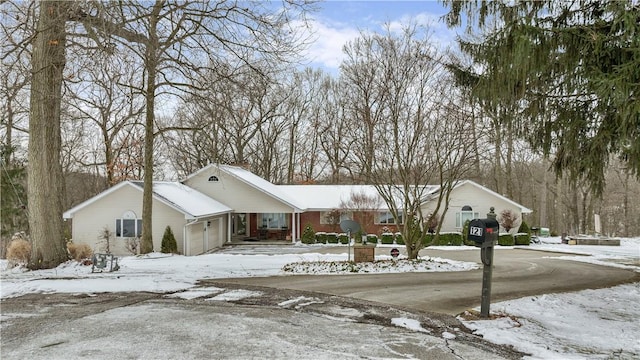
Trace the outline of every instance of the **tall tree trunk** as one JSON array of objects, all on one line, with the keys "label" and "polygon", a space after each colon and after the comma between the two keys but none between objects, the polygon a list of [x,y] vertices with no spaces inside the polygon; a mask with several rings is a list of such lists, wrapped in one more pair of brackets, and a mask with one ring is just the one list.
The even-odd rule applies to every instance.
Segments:
[{"label": "tall tree trunk", "polygon": [[33,269],[52,268],[67,260],[62,219],[64,185],[60,160],[61,144],[60,112],[61,104],[61,93],[65,55],[66,36],[65,25],[69,3],[58,1],[41,1],[39,17],[32,55],[32,81],[31,85],[28,157],[28,201],[30,234],[32,245],[31,259],[29,267]]},{"label": "tall tree trunk", "polygon": [[147,80],[145,96],[146,103],[145,122],[144,155],[144,173],[143,210],[142,219],[143,227],[140,248],[140,252],[144,254],[149,253],[153,251],[152,216],[153,194],[153,167],[154,163],[153,156],[155,111],[155,104],[156,82],[158,62],[158,50],[159,44],[157,30],[160,12],[164,3],[163,1],[156,1],[150,17],[149,36],[149,43],[146,44],[145,65],[147,73]]}]

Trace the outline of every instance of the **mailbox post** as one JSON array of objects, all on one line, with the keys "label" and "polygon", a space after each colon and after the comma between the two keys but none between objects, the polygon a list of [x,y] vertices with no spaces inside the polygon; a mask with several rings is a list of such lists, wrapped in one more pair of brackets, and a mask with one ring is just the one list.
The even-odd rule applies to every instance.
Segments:
[{"label": "mailbox post", "polygon": [[493,263],[494,247],[498,239],[499,227],[494,211],[494,207],[491,207],[486,219],[474,219],[469,223],[468,238],[474,241],[476,246],[481,248],[481,260],[483,264],[482,299],[481,300],[481,317],[486,318],[489,316],[489,312],[491,292],[491,287]]}]

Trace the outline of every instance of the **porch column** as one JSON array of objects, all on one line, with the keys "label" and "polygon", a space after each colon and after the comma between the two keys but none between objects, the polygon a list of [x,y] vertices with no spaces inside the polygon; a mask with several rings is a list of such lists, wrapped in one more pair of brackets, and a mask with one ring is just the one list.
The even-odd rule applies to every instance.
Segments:
[{"label": "porch column", "polygon": [[228,213],[227,216],[227,242],[231,242],[232,240],[232,220],[235,215],[231,213]]},{"label": "porch column", "polygon": [[291,229],[292,243],[295,243],[296,241],[296,233],[297,235],[296,228],[296,217],[295,208],[292,213],[292,220]]}]

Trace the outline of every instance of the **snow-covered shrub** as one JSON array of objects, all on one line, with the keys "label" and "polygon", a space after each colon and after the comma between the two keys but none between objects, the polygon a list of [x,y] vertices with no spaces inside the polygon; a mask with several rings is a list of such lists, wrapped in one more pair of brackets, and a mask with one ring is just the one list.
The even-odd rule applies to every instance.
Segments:
[{"label": "snow-covered shrub", "polygon": [[378,238],[376,234],[368,234],[366,235],[367,243],[372,244],[378,244]]},{"label": "snow-covered shrub", "polygon": [[383,244],[393,244],[394,240],[394,236],[393,233],[387,232],[383,232],[380,237],[382,245]]},{"label": "snow-covered shrub", "polygon": [[514,237],[513,235],[506,233],[500,233],[498,239],[498,245],[505,246],[512,246],[515,244]]},{"label": "snow-covered shrub", "polygon": [[334,244],[338,243],[338,238],[336,233],[327,233],[326,235],[327,243],[330,244]]},{"label": "snow-covered shrub", "polygon": [[516,233],[514,236],[513,234],[515,246],[516,245],[530,245],[530,241],[531,239],[530,234],[526,233]]},{"label": "snow-covered shrub", "polygon": [[86,259],[90,259],[93,255],[93,251],[89,245],[84,243],[80,244],[76,244],[70,241],[67,244],[67,249],[69,254],[72,259],[78,262],[81,262]]},{"label": "snow-covered shrub", "polygon": [[345,233],[340,233],[337,235],[338,241],[338,243],[343,244],[348,244],[349,240],[349,238],[347,234]]},{"label": "snow-covered shrub", "polygon": [[315,236],[316,242],[322,244],[326,244],[327,241],[326,236],[326,232],[316,232]]},{"label": "snow-covered shrub", "polygon": [[405,243],[400,232],[397,232],[394,234],[395,238],[395,243],[399,245],[404,245]]}]

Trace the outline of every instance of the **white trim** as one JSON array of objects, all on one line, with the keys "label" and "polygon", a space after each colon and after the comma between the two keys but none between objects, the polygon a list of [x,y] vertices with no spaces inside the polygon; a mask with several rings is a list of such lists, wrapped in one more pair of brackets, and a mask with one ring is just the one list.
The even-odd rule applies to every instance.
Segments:
[{"label": "white trim", "polygon": [[[142,192],[144,191],[143,187],[136,185],[133,181],[126,180],[106,190],[63,213],[63,219],[71,219],[75,213],[89,205],[103,198],[128,185]],[[205,218],[227,214],[232,212],[234,210],[223,204],[219,204],[228,209],[222,211],[196,216],[187,212],[186,210],[159,195],[154,190],[152,193],[153,199],[158,201],[185,215],[185,219],[192,220],[197,220]],[[197,191],[191,188],[190,188],[183,184],[179,184],[190,189],[190,191]],[[159,183],[170,183],[168,182],[154,182],[154,184]],[[213,201],[218,202],[213,199],[209,197]]]}]

